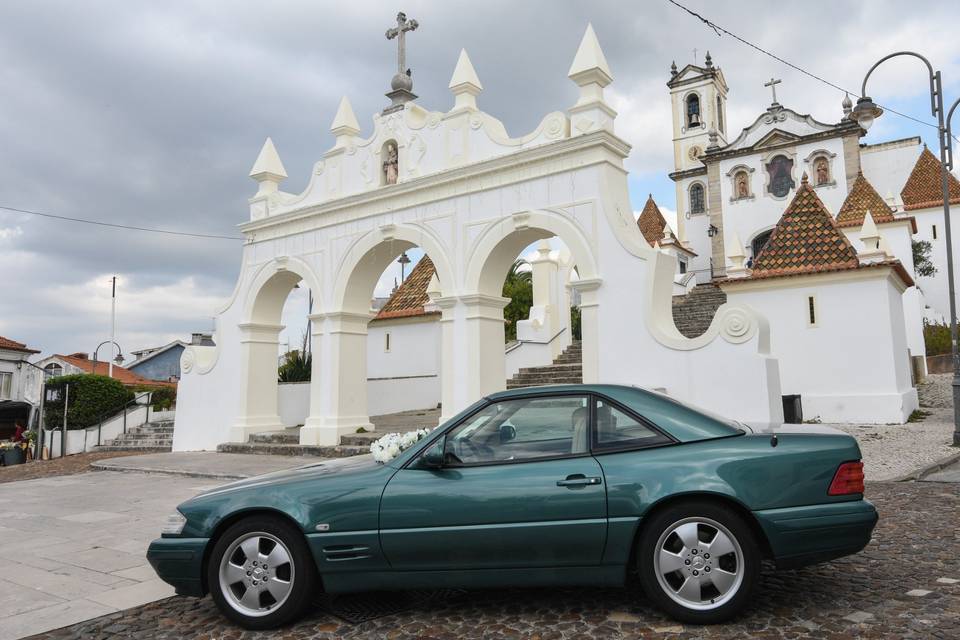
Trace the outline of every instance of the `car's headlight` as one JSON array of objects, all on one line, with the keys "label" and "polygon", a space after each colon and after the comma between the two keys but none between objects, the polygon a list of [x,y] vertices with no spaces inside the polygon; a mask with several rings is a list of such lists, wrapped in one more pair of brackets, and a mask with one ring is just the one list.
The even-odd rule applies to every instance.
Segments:
[{"label": "car's headlight", "polygon": [[161,530],[161,534],[166,535],[179,535],[182,531],[187,521],[185,517],[180,512],[175,512],[167,517],[166,523],[164,525]]}]

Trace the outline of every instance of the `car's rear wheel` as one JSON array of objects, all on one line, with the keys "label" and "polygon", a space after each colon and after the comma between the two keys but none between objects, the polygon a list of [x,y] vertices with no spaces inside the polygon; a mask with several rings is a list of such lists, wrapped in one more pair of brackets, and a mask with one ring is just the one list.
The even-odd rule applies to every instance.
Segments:
[{"label": "car's rear wheel", "polygon": [[697,624],[711,624],[726,621],[742,611],[759,579],[761,556],[754,534],[742,517],[724,506],[706,501],[690,501],[670,506],[654,514],[644,527],[637,551],[637,563],[640,580],[646,594],[669,615],[683,622]]},{"label": "car's rear wheel", "polygon": [[266,516],[252,516],[231,526],[219,539],[210,555],[207,570],[207,581],[212,597],[222,612],[233,621],[247,629],[270,629],[286,623],[301,615],[309,604],[316,584],[316,571],[311,554],[302,534],[292,525],[282,520]]}]

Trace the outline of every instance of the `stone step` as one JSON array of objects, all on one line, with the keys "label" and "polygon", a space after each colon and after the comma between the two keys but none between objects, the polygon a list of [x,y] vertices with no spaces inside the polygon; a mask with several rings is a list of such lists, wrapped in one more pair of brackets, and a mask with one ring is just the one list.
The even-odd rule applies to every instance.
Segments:
[{"label": "stone step", "polygon": [[150,446],[146,445],[138,446],[124,446],[108,444],[96,447],[94,451],[99,452],[105,452],[134,451],[147,453],[160,452],[169,452],[172,450],[172,446]]},{"label": "stone step", "polygon": [[315,456],[325,458],[335,458],[355,456],[369,453],[369,447],[345,445],[329,446],[308,446],[296,444],[283,444],[249,443],[225,443],[217,446],[217,452],[270,455],[305,456]]},{"label": "stone step", "polygon": [[518,373],[520,374],[532,372],[551,372],[561,373],[573,371],[578,372],[582,370],[582,363],[558,364],[555,363],[550,365],[537,366],[533,367],[526,367],[520,368]]},{"label": "stone step", "polygon": [[290,430],[267,432],[263,432],[251,434],[248,439],[249,443],[268,444],[299,444],[299,428]]}]

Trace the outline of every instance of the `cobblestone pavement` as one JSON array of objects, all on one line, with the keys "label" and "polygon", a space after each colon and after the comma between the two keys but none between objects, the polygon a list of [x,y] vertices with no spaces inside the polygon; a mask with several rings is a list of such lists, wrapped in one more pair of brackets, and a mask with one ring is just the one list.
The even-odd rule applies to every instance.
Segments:
[{"label": "cobblestone pavement", "polygon": [[960,537],[956,525],[960,510],[960,485],[929,483],[869,483],[866,495],[876,503],[882,517],[869,547],[858,555],[799,570],[776,572],[766,569],[755,603],[741,619],[728,624],[709,627],[683,626],[665,617],[649,605],[636,589],[539,589],[466,592],[443,601],[422,604],[410,610],[352,625],[318,610],[297,625],[272,633],[243,632],[221,618],[210,599],[172,598],[35,637],[47,639],[192,638],[208,640],[279,638],[285,639],[370,638],[410,639],[487,638],[563,639],[572,638],[792,638],[960,638]]},{"label": "cobblestone pavement", "polygon": [[91,471],[90,464],[99,460],[140,454],[143,452],[118,452],[114,451],[78,454],[44,461],[35,461],[23,464],[6,467],[0,467],[0,483],[4,483],[48,477],[74,474]]}]

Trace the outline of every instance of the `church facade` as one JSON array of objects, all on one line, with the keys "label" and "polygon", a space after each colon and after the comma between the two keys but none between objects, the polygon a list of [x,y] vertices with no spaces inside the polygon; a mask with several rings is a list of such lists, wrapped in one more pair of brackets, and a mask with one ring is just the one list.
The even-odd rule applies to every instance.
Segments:
[{"label": "church facade", "polygon": [[[824,122],[778,103],[776,79],[764,84],[772,90],[772,103],[750,124],[736,134],[725,117],[729,89],[723,73],[707,53],[703,65],[672,66],[669,82],[673,125],[674,169],[670,174],[676,189],[677,240],[689,253],[678,267],[700,286],[719,285],[729,298],[763,312],[771,323],[772,354],[780,360],[784,395],[808,397],[808,407],[825,421],[903,421],[915,405],[915,394],[907,389],[926,373],[923,322],[940,321],[949,315],[946,258],[939,162],[917,137],[869,145],[859,143],[865,132],[850,117],[852,102],[845,97],[836,122]],[[782,268],[779,276],[803,273],[824,285],[823,273],[845,271],[848,291],[836,296],[836,286],[819,301],[822,319],[840,310],[844,323],[811,322],[813,291],[784,300],[785,292],[811,280],[760,277],[772,269],[770,243],[800,195],[819,204],[815,224],[805,220],[811,235],[797,245],[814,261],[797,263],[792,274]],[[847,269],[837,269],[816,249],[825,234],[854,256],[860,251],[876,254],[871,260],[888,263],[891,275],[869,295],[866,280],[875,279],[881,270],[860,270],[849,254]],[[883,383],[866,383],[870,349],[898,350],[893,360],[884,365],[891,377]],[[829,389],[821,390],[823,359],[858,363]],[[932,274],[914,264],[915,244],[928,241]],[[877,323],[880,317],[885,337],[868,340],[854,328]],[[960,203],[960,182],[951,176],[951,202]],[[822,358],[814,358],[815,346],[831,345]],[[878,394],[890,398],[887,409],[879,409]]]}]

